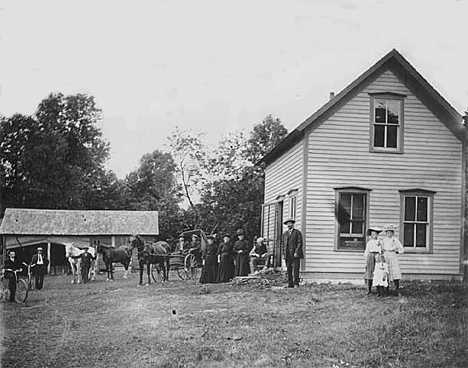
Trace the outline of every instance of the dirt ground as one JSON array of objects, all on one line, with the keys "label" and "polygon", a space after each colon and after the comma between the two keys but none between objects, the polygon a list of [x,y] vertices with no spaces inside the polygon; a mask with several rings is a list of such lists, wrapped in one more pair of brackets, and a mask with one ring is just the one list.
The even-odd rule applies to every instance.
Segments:
[{"label": "dirt ground", "polygon": [[22,305],[2,301],[2,367],[256,367],[458,367],[468,367],[468,287],[461,283],[403,282],[402,297],[366,296],[364,286],[321,284],[309,284],[298,289],[283,288],[284,276],[274,275],[247,282],[207,285],[178,280],[177,276],[171,273],[172,280],[164,284],[137,287],[138,275],[132,273],[127,280],[117,271],[115,282],[105,282],[105,275],[98,276],[98,280],[85,285],[72,285],[70,276],[46,276],[44,290],[31,292],[26,303]]}]

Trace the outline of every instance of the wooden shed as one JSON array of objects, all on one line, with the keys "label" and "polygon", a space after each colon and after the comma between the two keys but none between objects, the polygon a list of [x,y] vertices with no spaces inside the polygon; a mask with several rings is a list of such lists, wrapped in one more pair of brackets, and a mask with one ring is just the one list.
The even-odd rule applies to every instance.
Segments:
[{"label": "wooden shed", "polygon": [[464,221],[467,131],[462,123],[462,117],[397,50],[392,50],[336,96],[331,95],[329,101],[295,129],[259,162],[265,164],[265,203],[263,207],[262,233],[273,245],[277,256],[281,251],[280,240],[284,228],[283,219],[290,216],[296,219],[296,227],[302,231],[305,242],[305,258],[301,265],[303,277],[315,280],[326,279],[363,279],[366,230],[370,227],[381,227],[389,222],[399,226],[396,233],[406,250],[399,258],[404,278],[431,279],[461,278],[462,272]]},{"label": "wooden shed", "polygon": [[73,242],[77,247],[92,246],[99,243],[116,247],[128,244],[129,236],[133,233],[138,233],[148,240],[153,240],[159,233],[157,211],[114,211],[56,210],[7,208],[0,227],[0,234],[2,238],[2,252],[4,258],[8,249],[17,248],[18,257],[23,261],[28,262],[39,245],[47,247],[47,253],[50,260],[50,268],[66,266],[64,242]]}]

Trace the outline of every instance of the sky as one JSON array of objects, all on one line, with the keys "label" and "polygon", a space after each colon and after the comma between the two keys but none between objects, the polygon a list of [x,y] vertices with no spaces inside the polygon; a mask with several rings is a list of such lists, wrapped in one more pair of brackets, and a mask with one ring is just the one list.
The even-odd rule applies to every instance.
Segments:
[{"label": "sky", "polygon": [[41,101],[54,91],[66,94],[87,93],[93,95],[104,116],[100,125],[104,139],[111,144],[111,156],[107,166],[121,178],[137,168],[141,156],[156,149],[167,150],[167,138],[177,127],[197,133],[204,131],[206,143],[213,146],[229,132],[242,131],[248,133],[269,114],[280,119],[288,130],[294,129],[328,100],[330,92],[338,93],[394,47],[462,114],[468,106],[468,0],[161,0],[143,1],[139,0],[47,1],[0,0],[0,113],[8,117],[16,113],[32,115]]}]

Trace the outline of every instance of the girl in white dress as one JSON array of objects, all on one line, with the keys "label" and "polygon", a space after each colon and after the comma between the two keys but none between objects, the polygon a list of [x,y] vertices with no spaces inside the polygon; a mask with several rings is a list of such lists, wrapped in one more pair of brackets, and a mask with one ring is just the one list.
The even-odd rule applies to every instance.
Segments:
[{"label": "girl in white dress", "polygon": [[379,253],[375,255],[375,266],[373,279],[373,283],[377,288],[379,297],[385,296],[386,292],[385,292],[388,285],[388,265],[386,262],[384,255]]}]

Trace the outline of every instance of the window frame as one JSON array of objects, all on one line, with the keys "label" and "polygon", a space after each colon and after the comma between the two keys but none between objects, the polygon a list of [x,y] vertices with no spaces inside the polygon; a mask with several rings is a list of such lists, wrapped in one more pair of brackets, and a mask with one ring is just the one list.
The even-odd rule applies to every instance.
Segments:
[{"label": "window frame", "polygon": [[297,219],[297,204],[298,190],[296,189],[291,189],[288,193],[289,218],[296,219]]},{"label": "window frame", "polygon": [[[362,188],[358,187],[345,187],[341,188],[334,188],[335,192],[335,228],[334,251],[341,252],[364,252],[367,240],[366,235],[369,225],[370,195],[371,189]],[[365,195],[365,199],[364,214],[365,216],[363,226],[363,245],[360,247],[350,247],[344,248],[340,247],[340,239],[341,235],[340,230],[341,226],[338,220],[339,208],[341,194],[361,194]]]},{"label": "window frame", "polygon": [[[390,92],[379,92],[375,93],[369,93],[370,99],[370,114],[369,137],[369,151],[376,153],[391,153],[400,154],[404,153],[404,118],[405,114],[404,103],[406,95],[398,93]],[[397,143],[397,148],[379,147],[374,147],[375,129],[375,99],[382,99],[396,101],[400,101],[400,112],[398,128]],[[384,126],[388,126],[387,122]]]},{"label": "window frame", "polygon": [[[418,188],[416,189],[400,190],[400,231],[399,235],[400,241],[403,246],[406,253],[418,253],[433,254],[433,229],[434,225],[433,221],[434,207],[434,199],[436,192],[428,190]],[[404,243],[405,208],[405,199],[408,197],[424,197],[428,199],[427,204],[427,221],[428,227],[426,235],[426,247],[416,247],[416,245],[411,246],[405,246]],[[413,223],[417,224],[417,220]]]}]

